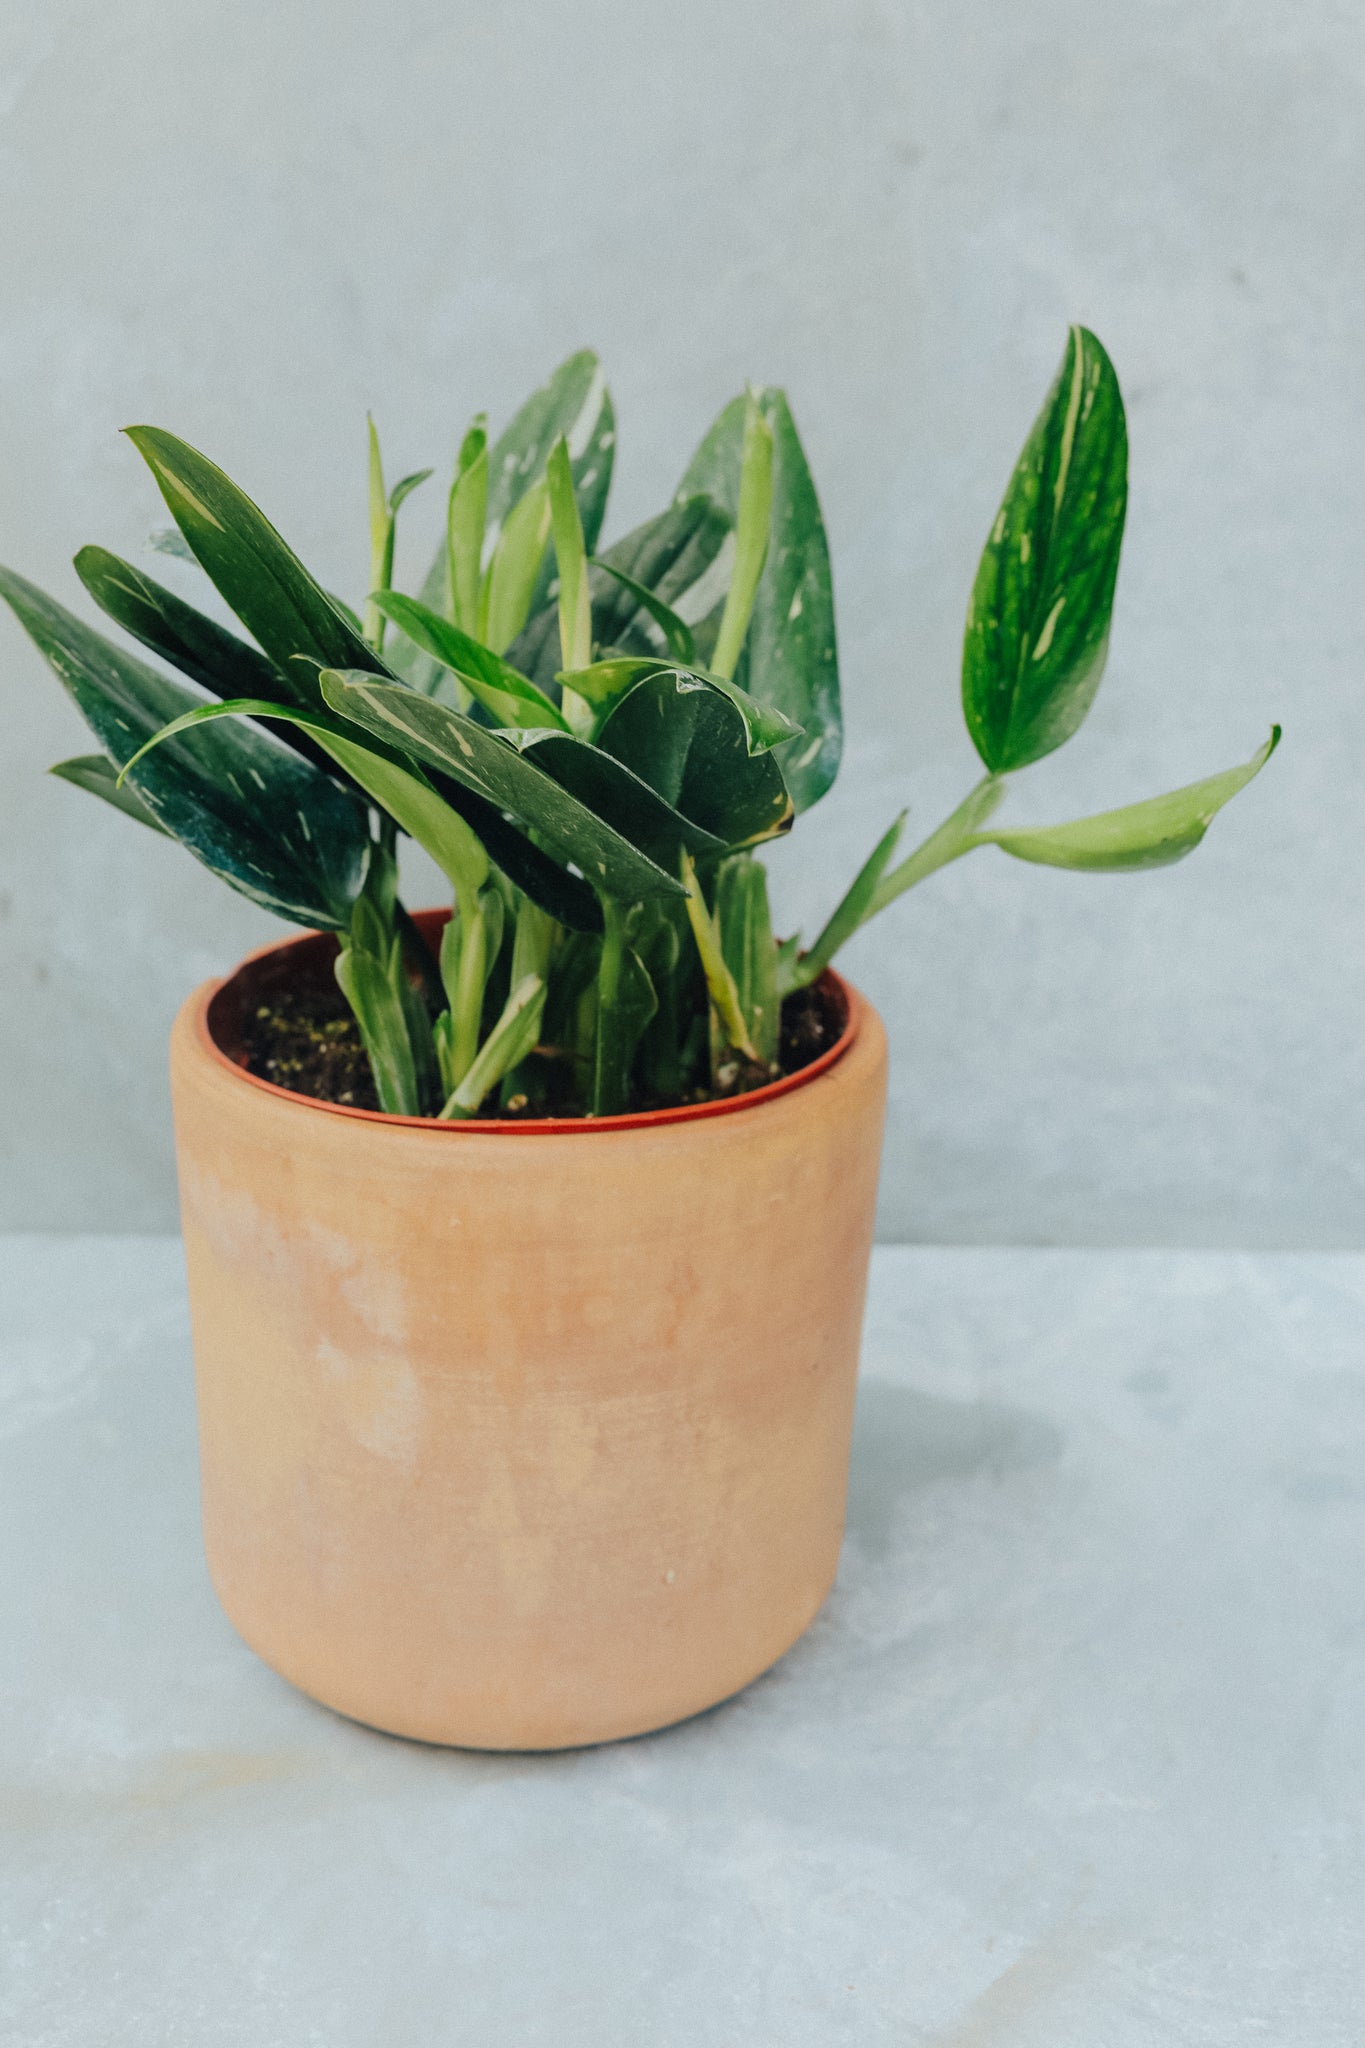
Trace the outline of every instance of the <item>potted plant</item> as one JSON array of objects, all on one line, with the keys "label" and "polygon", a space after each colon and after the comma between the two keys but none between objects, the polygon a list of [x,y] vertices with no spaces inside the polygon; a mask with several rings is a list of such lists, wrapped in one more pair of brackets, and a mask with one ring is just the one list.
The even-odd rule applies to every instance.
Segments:
[{"label": "potted plant", "polygon": [[[177,524],[169,545],[196,561],[251,637],[242,639],[133,566],[95,547],[75,557],[87,593],[159,666],[102,637],[12,572],[0,589],[91,725],[102,750],[53,771],[182,843],[231,886],[309,931],[190,996],[172,1036],[173,1097],[198,1384],[207,1554],[222,1603],[248,1642],[295,1684],[358,1720],[433,1741],[498,1748],[575,1745],[666,1725],[736,1691],[789,1648],[822,1603],[837,1560],[883,1108],[885,1051],[879,1019],[831,967],[840,944],[916,882],[979,846],[1080,871],[1135,869],[1180,859],[1272,752],[1172,794],[1047,829],[994,823],[1009,777],[1069,739],[1092,703],[1104,662],[1126,504],[1126,427],[1116,374],[1096,337],[1077,326],[992,526],[968,605],[963,710],[985,774],[952,815],[907,855],[892,823],[812,943],[773,938],[760,849],[824,794],[839,765],[840,717],[829,558],[817,498],[785,396],[751,389],[720,414],[661,514],[599,553],[616,429],[596,359],[573,356],[492,443],[480,415],[459,447],[439,552],[419,598],[392,589],[395,521],[425,472],[388,489],[370,426],[370,587],[360,616],[319,586],[252,502],[207,458],[158,428],[129,429]],[[397,890],[400,835],[420,842],[450,881],[453,910],[410,915]]]}]

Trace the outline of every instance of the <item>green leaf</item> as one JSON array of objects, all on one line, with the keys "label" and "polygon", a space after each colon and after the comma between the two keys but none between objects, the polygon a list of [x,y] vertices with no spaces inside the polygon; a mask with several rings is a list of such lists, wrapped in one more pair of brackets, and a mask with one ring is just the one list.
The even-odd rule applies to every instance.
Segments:
[{"label": "green leaf", "polygon": [[321,679],[325,700],[336,712],[461,783],[488,802],[517,819],[554,858],[576,865],[599,893],[631,901],[655,894],[677,894],[680,886],[643,853],[594,814],[510,743],[513,736],[494,733],[401,685],[386,684],[363,673],[328,673]]},{"label": "green leaf", "polygon": [[[600,647],[657,658],[660,651],[658,630],[629,590],[611,572],[616,571],[653,592],[691,627],[723,602],[728,571],[723,552],[732,532],[727,514],[708,497],[701,494],[676,504],[626,535],[589,568],[589,588],[595,637]],[[548,605],[536,613],[508,652],[520,670],[547,688],[562,665],[556,606]]]},{"label": "green leaf", "polygon": [[593,563],[635,598],[637,604],[660,629],[668,650],[678,662],[688,666],[695,665],[697,658],[695,639],[690,627],[678,614],[652,591],[622,570],[603,560]]},{"label": "green leaf", "polygon": [[723,956],[733,975],[740,1010],[759,1063],[771,1069],[776,1065],[780,1042],[780,1001],[776,974],[777,957],[772,933],[765,869],[751,854],[741,854],[722,861],[716,876],[714,917]]},{"label": "green leaf", "polygon": [[123,629],[218,697],[250,695],[298,705],[309,701],[296,676],[283,675],[260,652],[188,604],[164,586],[109,551],[94,545],[83,547],[73,559],[77,574],[96,604]]},{"label": "green leaf", "polygon": [[393,489],[388,500],[390,513],[395,516],[408,496],[434,473],[431,467],[427,467],[417,472],[406,475]]},{"label": "green leaf", "polygon": [[300,693],[317,703],[315,671],[323,667],[355,668],[384,673],[383,663],[315,581],[259,509],[217,466],[177,437],[157,428],[138,426],[125,430],[149,465],[167,504],[198,560],[232,610],[278,669],[299,681]]},{"label": "green leaf", "polygon": [[312,733],[361,788],[425,849],[458,891],[473,893],[483,886],[488,874],[487,854],[470,826],[437,792],[424,775],[388,745],[376,745],[367,733],[364,738],[344,720],[328,713],[274,706],[263,700],[237,699],[187,710],[150,737],[124,768],[127,775],[174,736],[221,719],[266,717],[299,724]]},{"label": "green leaf", "polygon": [[[495,526],[503,524],[526,490],[542,474],[556,439],[565,436],[587,551],[595,550],[605,511],[614,463],[615,415],[597,355],[585,349],[568,358],[520,410],[489,452],[489,521]],[[537,610],[547,600],[553,571],[549,560],[543,563],[531,606]]]},{"label": "green leaf", "polygon": [[1173,864],[1197,847],[1216,813],[1256,776],[1279,744],[1281,729],[1275,726],[1267,743],[1247,763],[1162,796],[1058,826],[1020,829],[999,828],[977,834],[973,844],[995,844],[1018,859],[1088,872],[1137,870]]},{"label": "green leaf", "polygon": [[781,713],[760,704],[729,679],[699,666],[663,662],[657,659],[615,655],[586,669],[563,673],[556,679],[573,689],[604,718],[641,682],[661,676],[672,677],[680,690],[711,689],[720,694],[740,716],[746,749],[751,755],[762,753],[799,736],[799,730]]},{"label": "green leaf", "polygon": [[568,729],[559,710],[536,685],[489,649],[415,599],[391,592],[375,594],[375,606],[422,650],[457,675],[466,688],[500,725],[511,727]]},{"label": "green leaf", "polygon": [[726,960],[720,936],[690,859],[685,853],[682,858],[682,873],[687,896],[687,910],[713,1009],[728,1042],[748,1059],[757,1063],[758,1055],[750,1036],[732,970]]},{"label": "green leaf", "polygon": [[593,813],[671,875],[677,868],[679,851],[685,847],[698,857],[717,858],[726,851],[726,843],[669,805],[648,782],[608,753],[576,737],[541,731],[519,737],[520,751]]},{"label": "green leaf", "polygon": [[657,1009],[657,993],[642,960],[625,939],[630,912],[625,906],[611,905],[607,909],[606,928],[598,969],[592,1114],[599,1115],[621,1114],[629,1105],[631,1068],[638,1045]]},{"label": "green leaf", "polygon": [[[829,788],[838,770],[842,734],[831,575],[828,548],[817,496],[786,397],[769,387],[758,392],[758,406],[773,435],[772,498],[769,545],[736,678],[757,701],[786,715],[804,734],[784,759],[783,771],[797,811],[808,809]],[[710,494],[734,521],[738,516],[747,399],[739,396],[718,418],[690,463],[679,492],[679,500],[696,491]]]},{"label": "green leaf", "polygon": [[551,515],[548,486],[542,478],[523,495],[508,517],[495,546],[481,594],[481,640],[496,653],[502,654],[525,626],[541,562],[550,533]]},{"label": "green leaf", "polygon": [[895,852],[905,823],[906,813],[902,812],[879,841],[808,952],[779,963],[779,977],[783,992],[807,986],[818,978],[839,950],[870,914],[877,887]]},{"label": "green leaf", "polygon": [[736,526],[736,554],[732,577],[711,662],[713,673],[732,679],[747,633],[759,581],[767,554],[772,501],[773,434],[761,412],[756,393],[750,392],[746,397]]},{"label": "green leaf", "polygon": [[448,503],[447,534],[449,613],[454,624],[471,634],[477,631],[482,550],[486,521],[488,470],[486,415],[476,416],[462,443]]},{"label": "green leaf", "polygon": [[[363,808],[326,775],[258,726],[238,723],[177,740],[143,762],[131,778],[134,788],[160,825],[224,881],[276,914],[307,926],[344,927],[363,878],[369,841]],[[151,735],[190,708],[207,708],[195,691],[118,649],[21,577],[0,569],[0,591],[60,679],[112,762],[121,770]]]},{"label": "green leaf", "polygon": [[1020,456],[979,564],[967,615],[962,670],[963,714],[978,754],[993,774],[1017,769],[1052,752],[1076,731],[1089,709],[1103,674],[1126,509],[1127,437],[1123,403],[1113,366],[1097,338],[1083,327],[1071,327],[1061,368]]},{"label": "green leaf", "polygon": [[69,783],[98,796],[115,808],[158,833],[165,834],[166,829],[130,785],[119,785],[116,770],[110,760],[102,753],[72,758],[56,764],[48,772]]},{"label": "green leaf", "polygon": [[615,706],[597,734],[597,743],[658,792],[670,806],[733,849],[758,842],[790,829],[794,809],[775,755],[770,751],[750,752],[753,725],[735,698],[712,681],[679,669],[659,669],[639,680]]},{"label": "green leaf", "polygon": [[590,665],[592,646],[592,623],[584,536],[574,490],[567,444],[561,436],[551,451],[546,470],[559,586],[558,607],[562,659],[566,671]]},{"label": "green leaf", "polygon": [[450,1096],[441,1113],[444,1118],[460,1119],[474,1116],[488,1093],[516,1066],[529,1055],[538,1041],[545,1000],[545,983],[539,975],[529,974],[515,985],[497,1021],[459,1085]]}]

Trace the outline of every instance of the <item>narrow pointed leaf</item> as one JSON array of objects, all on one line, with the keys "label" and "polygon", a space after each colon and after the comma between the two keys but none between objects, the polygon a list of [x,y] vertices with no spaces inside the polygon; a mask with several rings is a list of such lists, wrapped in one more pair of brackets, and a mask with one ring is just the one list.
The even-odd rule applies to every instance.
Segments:
[{"label": "narrow pointed leaf", "polygon": [[1003,773],[1037,760],[1065,742],[1078,729],[1092,702],[1103,674],[1126,509],[1127,437],[1123,403],[1113,365],[1093,333],[1073,326],[1058,374],[1019,458],[981,558],[969,606],[963,651],[962,692],[964,714],[974,745],[989,770]]},{"label": "narrow pointed leaf", "polygon": [[635,599],[638,607],[643,610],[659,629],[667,649],[679,663],[690,666],[695,664],[697,659],[695,639],[690,627],[678,614],[653,592],[625,572],[599,559],[593,566],[600,568]]},{"label": "narrow pointed leaf", "polygon": [[351,667],[383,673],[382,662],[299,561],[261,511],[217,466],[177,437],[154,427],[136,426],[126,431],[149,465],[170,510],[195,555],[231,609],[278,668],[302,680],[314,702],[313,670],[323,667]]},{"label": "narrow pointed leaf", "polygon": [[387,684],[361,673],[328,673],[321,679],[325,700],[339,715],[455,779],[535,833],[537,840],[552,856],[577,866],[595,890],[630,901],[656,894],[677,894],[680,886],[635,846],[605,823],[520,752],[509,740],[400,685]]},{"label": "narrow pointed leaf", "polygon": [[[136,792],[161,825],[215,873],[251,899],[293,922],[330,928],[344,927],[362,881],[369,841],[363,808],[335,782],[257,725],[238,722],[176,740],[141,763],[130,779]],[[197,691],[158,672],[103,638],[22,578],[0,569],[0,591],[66,688],[112,762],[121,769],[153,734],[187,710],[206,708]]]},{"label": "narrow pointed leaf", "polygon": [[1086,871],[1128,871],[1169,865],[1183,858],[1201,842],[1215,814],[1257,775],[1279,743],[1281,729],[1276,725],[1267,743],[1245,764],[1152,799],[1058,826],[1020,829],[999,828],[977,834],[974,844],[995,844],[1017,858],[1046,865]]},{"label": "narrow pointed leaf", "polygon": [[552,448],[546,469],[559,590],[558,600],[561,652],[565,670],[585,667],[591,662],[592,624],[588,580],[588,566],[582,526],[574,491],[567,443],[561,437]]},{"label": "narrow pointed leaf", "polygon": [[487,572],[481,608],[484,614],[480,637],[495,653],[502,654],[522,630],[528,617],[539,568],[550,534],[551,517],[548,487],[542,478],[523,495],[508,517],[497,542]]},{"label": "narrow pointed leaf", "polygon": [[746,399],[739,490],[735,525],[736,551],[733,573],[710,666],[720,676],[732,679],[747,633],[759,581],[768,550],[772,497],[773,433],[760,410],[756,394],[750,393]]},{"label": "narrow pointed leaf", "polygon": [[[722,605],[728,584],[728,555],[732,554],[730,520],[722,508],[706,495],[696,495],[674,505],[614,543],[589,570],[589,593],[597,645],[645,657],[662,653],[657,627],[628,589],[610,573],[617,570],[670,606],[690,629]],[[536,613],[508,652],[518,667],[546,688],[562,665],[556,607],[548,604]]]},{"label": "narrow pointed leaf", "polygon": [[49,773],[102,799],[131,818],[166,836],[166,829],[130,784],[119,785],[116,768],[103,753],[71,758],[53,765]]},{"label": "narrow pointed leaf", "polygon": [[471,634],[477,630],[481,564],[487,505],[488,471],[486,419],[480,414],[469,428],[461,447],[447,509],[447,579],[449,616],[456,625]]},{"label": "narrow pointed leaf", "polygon": [[487,648],[417,600],[392,592],[375,594],[376,608],[426,653],[454,673],[499,724],[509,727],[539,727],[568,730],[559,710],[536,685]]},{"label": "narrow pointed leaf", "polygon": [[[755,598],[743,657],[735,678],[758,702],[784,713],[804,734],[783,756],[783,770],[797,811],[809,808],[830,786],[838,770],[842,732],[829,553],[819,503],[790,408],[782,391],[767,387],[758,394],[760,408],[773,436],[772,497],[769,548]],[[677,496],[708,492],[734,521],[738,516],[746,400],[740,396],[723,411],[693,457]]]},{"label": "narrow pointed leaf", "polygon": [[869,914],[878,885],[895,852],[903,830],[906,815],[903,811],[882,837],[819,934],[809,951],[781,964],[780,973],[783,992],[806,986],[816,980]]},{"label": "narrow pointed leaf", "polygon": [[777,982],[777,957],[772,934],[766,873],[761,863],[750,854],[740,854],[721,863],[715,884],[715,923],[723,955],[733,977],[740,1009],[759,1064],[772,1068],[777,1061],[780,1039],[780,1001]]},{"label": "narrow pointed leaf", "polygon": [[545,983],[538,974],[527,974],[514,987],[498,1019],[458,1087],[453,1092],[441,1112],[443,1117],[456,1119],[473,1117],[490,1091],[533,1050],[538,1041],[545,1001]]}]

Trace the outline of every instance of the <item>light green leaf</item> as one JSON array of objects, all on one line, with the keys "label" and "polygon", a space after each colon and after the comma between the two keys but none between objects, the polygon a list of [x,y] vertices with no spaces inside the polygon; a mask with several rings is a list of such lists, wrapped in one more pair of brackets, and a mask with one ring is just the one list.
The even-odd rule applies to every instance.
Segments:
[{"label": "light green leaf", "polygon": [[[832,784],[838,769],[842,734],[829,553],[819,503],[792,415],[783,392],[768,387],[758,393],[759,408],[773,435],[772,498],[769,546],[736,679],[757,701],[786,715],[804,734],[783,757],[783,772],[797,811],[808,809]],[[738,516],[747,401],[739,396],[720,415],[690,463],[678,495],[709,493],[734,521]]]},{"label": "light green leaf", "polygon": [[748,853],[722,861],[716,875],[714,919],[724,959],[732,972],[739,1006],[759,1064],[772,1070],[776,1065],[780,1042],[780,1001],[776,972],[777,958],[771,926],[766,874],[760,862]]},{"label": "light green leaf", "polygon": [[521,631],[527,620],[540,565],[550,533],[551,513],[548,487],[543,477],[527,490],[507,518],[497,541],[482,588],[480,639],[497,654],[502,654]]},{"label": "light green leaf", "polygon": [[456,674],[469,692],[501,726],[569,730],[559,710],[536,685],[489,649],[415,599],[389,592],[376,594],[374,601],[379,611],[431,657]]},{"label": "light green leaf", "polygon": [[687,899],[687,912],[702,965],[712,1006],[727,1041],[747,1059],[757,1062],[757,1050],[751,1039],[733,974],[725,958],[720,937],[691,860],[685,853],[682,857],[682,873]]},{"label": "light green leaf", "polygon": [[466,1119],[476,1115],[483,1100],[498,1083],[533,1050],[538,1041],[545,1000],[545,982],[538,974],[528,974],[515,985],[499,1018],[459,1085],[451,1094],[440,1114],[447,1119]]},{"label": "light green leaf", "polygon": [[907,814],[903,811],[882,837],[807,953],[793,955],[779,962],[779,981],[783,994],[813,983],[830,963],[836,953],[870,914],[877,887],[897,848]]},{"label": "light green leaf", "polygon": [[992,773],[1012,771],[1052,752],[1077,730],[1092,703],[1103,673],[1126,509],[1127,436],[1123,404],[1114,368],[1097,338],[1082,326],[1071,327],[1061,368],[1022,451],[982,556],[969,605],[963,652],[962,695],[965,720],[980,757]]},{"label": "light green leaf", "polygon": [[977,834],[974,844],[995,844],[1018,859],[1064,868],[1091,871],[1138,870],[1166,865],[1182,859],[1199,844],[1215,814],[1257,775],[1279,743],[1282,729],[1275,725],[1267,743],[1247,763],[1162,796],[1058,826],[1034,828],[998,828]]},{"label": "light green leaf", "polygon": [[452,623],[471,635],[477,632],[482,551],[485,528],[488,488],[488,464],[486,415],[478,414],[462,442],[449,499],[447,521],[448,579]]},{"label": "light green leaf", "polygon": [[565,670],[587,667],[591,659],[592,625],[588,583],[588,567],[582,527],[574,491],[567,444],[561,436],[551,451],[546,472],[559,585],[558,606],[562,660]]},{"label": "light green leaf", "polygon": [[773,433],[762,414],[756,393],[750,391],[746,397],[737,513],[735,525],[736,551],[733,573],[710,666],[713,674],[732,679],[747,633],[757,590],[768,549],[772,501]]}]

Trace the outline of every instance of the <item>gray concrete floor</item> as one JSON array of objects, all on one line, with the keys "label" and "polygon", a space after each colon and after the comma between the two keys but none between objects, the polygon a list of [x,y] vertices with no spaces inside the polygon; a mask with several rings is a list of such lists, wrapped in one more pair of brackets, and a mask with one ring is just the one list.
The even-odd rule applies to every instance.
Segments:
[{"label": "gray concrete floor", "polygon": [[242,1647],[213,1603],[198,1544],[188,1345],[178,1245],[168,1239],[0,1242],[0,2037],[8,2048],[420,2048],[853,2048],[1132,2048],[1183,2043],[1357,2048],[1364,2027],[1365,1782],[1365,1258],[1092,1252],[884,1250],[875,1268],[847,1547],[837,1589],[805,1641],[743,1697],[676,1731],[612,1748],[540,1759],[423,1750],[346,1724],[288,1689]]}]

